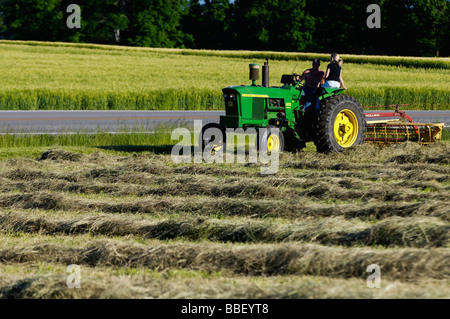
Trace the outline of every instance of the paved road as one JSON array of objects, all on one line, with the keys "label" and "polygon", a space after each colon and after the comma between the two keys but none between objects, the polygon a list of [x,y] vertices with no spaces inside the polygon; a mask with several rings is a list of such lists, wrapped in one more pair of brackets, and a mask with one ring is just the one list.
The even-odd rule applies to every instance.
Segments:
[{"label": "paved road", "polygon": [[[130,129],[137,126],[143,128],[147,131],[151,131],[156,125],[164,122],[182,126],[192,122],[196,119],[202,120],[204,124],[211,122],[218,122],[220,115],[224,115],[224,111],[0,111],[0,132],[10,131],[28,133],[50,133],[73,132],[81,130],[95,130],[100,129],[107,132],[115,132],[123,130],[125,128]],[[450,126],[450,111],[406,111],[407,114],[412,117],[414,121],[425,123],[444,122],[448,129]]]},{"label": "paved road", "polygon": [[129,130],[136,127],[151,131],[157,125],[163,123],[169,123],[182,126],[187,123],[191,123],[196,119],[200,119],[205,122],[214,122],[218,121],[220,115],[225,113],[222,111],[120,111],[0,111],[0,132],[10,131],[19,132],[42,133],[74,132],[79,130],[94,131],[100,129],[106,132],[116,132],[125,129]]}]

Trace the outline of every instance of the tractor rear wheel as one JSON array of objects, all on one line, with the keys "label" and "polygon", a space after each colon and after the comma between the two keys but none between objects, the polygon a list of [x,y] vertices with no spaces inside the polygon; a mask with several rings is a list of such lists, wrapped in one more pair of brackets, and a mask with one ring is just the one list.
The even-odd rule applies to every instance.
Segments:
[{"label": "tractor rear wheel", "polygon": [[317,120],[316,131],[315,144],[318,152],[324,153],[333,152],[340,152],[347,148],[363,143],[366,129],[366,122],[362,107],[356,99],[347,95],[338,95],[325,100],[320,108]]},{"label": "tractor rear wheel", "polygon": [[259,129],[256,138],[256,149],[259,151],[265,151],[269,153],[278,151],[279,152],[283,151],[285,143],[283,134],[279,128],[275,126],[269,126]]}]

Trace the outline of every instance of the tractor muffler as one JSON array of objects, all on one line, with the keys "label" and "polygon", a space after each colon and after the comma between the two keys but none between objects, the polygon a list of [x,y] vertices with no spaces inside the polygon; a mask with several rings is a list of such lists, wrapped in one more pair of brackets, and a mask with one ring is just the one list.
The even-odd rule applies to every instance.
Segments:
[{"label": "tractor muffler", "polygon": [[[252,82],[252,86],[256,86],[256,81],[259,80],[259,74],[260,66],[261,65],[257,64],[252,63],[254,64],[249,64],[249,78]],[[269,88],[269,65],[267,60],[262,67],[262,86],[268,88]]]}]

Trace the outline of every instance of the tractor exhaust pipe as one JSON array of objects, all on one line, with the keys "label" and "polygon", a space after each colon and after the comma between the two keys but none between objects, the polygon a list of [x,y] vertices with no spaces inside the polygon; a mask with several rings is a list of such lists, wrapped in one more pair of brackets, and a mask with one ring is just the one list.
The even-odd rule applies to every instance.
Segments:
[{"label": "tractor exhaust pipe", "polygon": [[269,88],[269,70],[268,59],[264,64],[262,68],[262,86],[268,88]]}]

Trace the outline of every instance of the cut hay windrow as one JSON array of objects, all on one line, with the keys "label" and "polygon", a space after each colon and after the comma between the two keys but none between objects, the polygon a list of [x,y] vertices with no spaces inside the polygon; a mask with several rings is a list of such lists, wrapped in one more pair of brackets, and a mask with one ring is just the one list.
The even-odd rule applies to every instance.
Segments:
[{"label": "cut hay windrow", "polygon": [[[199,179],[186,176],[148,177],[119,174],[114,174],[100,178],[87,178],[80,173],[58,175],[50,172],[46,173],[39,171],[29,171],[25,169],[12,171],[4,175],[7,179],[0,178],[0,190],[5,193],[19,190],[24,193],[29,193],[42,191],[63,192],[78,194],[109,194],[113,196],[132,196],[143,197],[155,195],[160,196],[202,196],[240,198],[288,199],[307,197],[319,199],[335,198],[341,200],[359,199],[364,202],[371,199],[388,200],[431,200],[436,199],[443,200],[450,199],[447,191],[449,187],[443,187],[438,183],[411,182],[404,184],[400,182],[388,183],[389,189],[385,188],[387,182],[365,182],[350,178],[336,178],[328,177],[328,182],[322,182],[320,178],[297,179],[265,178],[261,180],[253,178],[230,178],[225,180],[217,178],[205,178]],[[424,193],[425,189],[432,193]]]},{"label": "cut hay windrow", "polygon": [[134,195],[138,196],[155,195],[191,196],[196,195],[240,197],[252,196],[265,197],[283,197],[283,192],[289,195],[298,196],[309,193],[314,188],[324,184],[321,180],[327,178],[326,185],[350,190],[357,189],[367,189],[386,184],[396,189],[399,194],[405,194],[412,190],[417,191],[447,192],[450,188],[444,184],[448,179],[444,176],[421,170],[421,178],[417,180],[409,180],[411,174],[400,180],[399,174],[390,174],[392,181],[378,173],[374,175],[353,176],[351,173],[335,174],[310,173],[306,176],[292,177],[273,177],[267,176],[262,178],[248,177],[233,177],[225,178],[211,175],[195,177],[187,174],[158,176],[151,176],[121,169],[95,169],[84,172],[63,173],[57,174],[23,168],[0,174],[1,181],[0,188],[4,193],[16,189],[26,192],[42,190],[79,192],[84,193],[91,193],[106,192],[121,195]]},{"label": "cut hay windrow", "polygon": [[97,216],[69,219],[60,219],[50,218],[49,215],[37,217],[14,213],[5,214],[0,212],[0,231],[7,234],[22,233],[38,233],[42,235],[51,235],[60,234],[75,235],[79,234],[104,235],[111,237],[124,236],[136,236],[164,240],[180,238],[191,240],[207,240],[215,242],[266,243],[298,242],[307,243],[316,243],[324,245],[361,246],[369,246],[376,245],[388,247],[445,247],[450,246],[450,226],[445,222],[434,217],[395,217],[387,218],[373,225],[366,223],[355,223],[337,218],[321,219],[309,219],[289,224],[274,222],[241,219],[226,220],[210,218],[170,219],[152,221],[143,221],[135,218],[127,217]]},{"label": "cut hay windrow", "polygon": [[[0,275],[0,299],[49,299],[53,298],[66,299],[150,299],[156,298],[167,299],[228,299],[294,299],[341,298],[348,299],[359,298],[392,299],[399,298],[404,299],[421,298],[446,299],[450,293],[447,281],[425,279],[421,281],[407,282],[394,281],[387,279],[383,279],[384,286],[379,289],[370,289],[358,278],[341,279],[322,276],[277,276],[253,278],[240,276],[230,277],[223,277],[219,274],[200,271],[168,270],[163,277],[156,271],[139,269],[131,275],[126,272],[117,271],[117,275],[111,274],[111,269],[107,267],[81,268],[83,272],[83,280],[82,289],[68,289],[60,284],[68,280],[64,269],[59,269],[58,264],[43,264],[43,266],[58,270],[58,274],[52,275],[45,275],[27,267],[27,274],[25,278],[14,276]],[[5,270],[0,267],[0,274]]]},{"label": "cut hay windrow", "polygon": [[[280,154],[280,170],[274,175],[260,174],[261,164],[201,163],[174,164],[168,151],[156,151],[144,146],[115,149],[58,145],[2,148],[0,163],[0,298],[169,298],[211,298],[215,296],[230,298],[322,298],[327,297],[366,298],[445,298],[449,297],[450,227],[450,190],[449,143],[441,142],[425,147],[409,143],[383,148],[365,144],[338,154],[319,154],[310,149],[303,152]],[[82,289],[66,289],[65,282],[69,263],[81,266]],[[369,264],[380,265],[382,281],[380,289],[368,289],[366,284]]]},{"label": "cut hay windrow", "polygon": [[[93,179],[103,182],[135,182],[140,184],[147,179],[162,180],[168,175],[184,175],[180,177],[192,180],[200,175],[203,179],[209,176],[213,178],[222,178],[222,176],[245,178],[253,177],[263,178],[272,185],[277,186],[277,182],[295,187],[302,187],[303,183],[297,180],[306,178],[311,179],[311,186],[316,178],[352,178],[371,181],[384,180],[402,180],[406,182],[416,181],[430,181],[435,180],[443,184],[449,180],[450,169],[447,165],[450,160],[450,148],[448,143],[436,143],[425,148],[410,142],[403,144],[382,148],[368,144],[364,144],[337,154],[319,154],[315,152],[291,153],[280,153],[281,168],[276,178],[260,174],[259,165],[250,166],[246,164],[235,164],[218,166],[205,164],[174,165],[169,157],[146,153],[139,156],[133,156],[121,158],[111,156],[101,155],[97,152],[90,155],[84,155],[58,149],[46,150],[38,157],[38,161],[27,160],[23,164],[14,160],[14,164],[4,168],[10,172],[2,176],[12,179],[25,179],[28,174],[31,178],[47,176],[45,174],[31,171],[31,168],[41,169],[42,165],[58,168],[61,163],[75,168],[76,172],[52,175],[51,178],[64,179],[71,181],[81,181],[87,179]],[[89,165],[82,172],[77,168],[79,161]],[[112,161],[111,165],[103,165]],[[293,169],[288,172],[283,169]]]},{"label": "cut hay windrow", "polygon": [[186,213],[199,215],[249,216],[262,218],[267,217],[302,218],[310,216],[322,217],[339,216],[346,218],[356,218],[372,220],[386,218],[392,216],[410,216],[414,215],[436,217],[446,221],[450,220],[448,212],[448,201],[441,201],[437,200],[424,202],[406,203],[389,203],[369,202],[365,204],[313,204],[295,200],[238,199],[224,198],[215,198],[199,197],[194,200],[190,198],[171,198],[151,197],[130,201],[94,200],[71,197],[55,193],[40,192],[38,193],[29,193],[5,195],[0,195],[0,208],[9,209],[13,208],[74,211],[114,213],[127,214],[147,214],[154,215],[178,213]]},{"label": "cut hay windrow", "polygon": [[3,263],[16,264],[39,262],[85,265],[92,267],[142,267],[161,270],[176,268],[209,271],[221,271],[222,273],[237,274],[248,276],[301,275],[313,275],[337,278],[367,278],[366,269],[368,265],[375,263],[381,266],[384,277],[389,279],[408,280],[421,278],[450,279],[448,267],[450,260],[450,251],[440,248],[429,249],[405,248],[376,250],[371,248],[343,248],[315,245],[285,244],[281,245],[267,244],[248,244],[244,246],[227,244],[192,244],[188,243],[152,245],[132,244],[110,240],[93,242],[83,247],[68,247],[48,243],[0,249],[0,259]]}]

